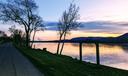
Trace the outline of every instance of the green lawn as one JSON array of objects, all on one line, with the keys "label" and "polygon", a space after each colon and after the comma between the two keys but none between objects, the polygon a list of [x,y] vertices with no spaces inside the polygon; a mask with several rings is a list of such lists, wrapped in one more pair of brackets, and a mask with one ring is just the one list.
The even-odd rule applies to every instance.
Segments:
[{"label": "green lawn", "polygon": [[17,48],[26,56],[27,56],[38,69],[46,75],[44,76],[128,76],[128,71],[109,67],[101,65],[98,65],[90,63],[84,62],[80,62],[77,60],[70,58],[72,57],[66,56],[61,56],[50,53],[46,51],[43,51],[38,49],[22,48]]}]

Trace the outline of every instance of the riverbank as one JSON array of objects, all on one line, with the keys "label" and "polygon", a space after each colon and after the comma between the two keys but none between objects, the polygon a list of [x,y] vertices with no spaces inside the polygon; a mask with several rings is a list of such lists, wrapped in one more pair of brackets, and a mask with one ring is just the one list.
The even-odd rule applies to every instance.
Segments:
[{"label": "riverbank", "polygon": [[34,49],[22,47],[22,48],[20,47],[16,47],[26,56],[27,56],[38,69],[46,75],[44,76],[126,76],[128,75],[128,71],[114,68],[101,65],[98,65],[90,63],[85,62],[81,62],[78,60],[72,58],[68,56],[64,56],[64,55],[62,56],[50,53],[51,52],[41,50],[39,49]]}]

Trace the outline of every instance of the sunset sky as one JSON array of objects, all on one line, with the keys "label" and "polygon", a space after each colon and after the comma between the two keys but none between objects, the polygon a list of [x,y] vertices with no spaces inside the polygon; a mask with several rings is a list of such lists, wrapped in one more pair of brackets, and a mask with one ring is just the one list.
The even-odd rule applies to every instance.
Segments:
[{"label": "sunset sky", "polygon": [[[74,2],[75,3],[80,7],[80,12],[79,12],[81,16],[81,21],[87,21],[102,20],[118,21],[127,21],[128,19],[128,0],[74,0]],[[36,0],[36,1],[39,6],[39,14],[47,21],[57,21],[61,15],[64,10],[68,8],[69,5],[73,0]]]},{"label": "sunset sky", "polygon": [[[128,0],[73,0],[75,1],[71,0],[35,0],[35,1],[39,7],[38,10],[39,15],[43,18],[44,21],[49,22],[57,22],[61,16],[64,10],[65,10],[70,6],[68,5],[72,2],[76,3],[76,5],[80,7],[79,13],[80,15],[80,21],[85,23],[85,25],[83,25],[83,27],[76,31],[72,31],[72,33],[68,38],[83,36],[102,36],[106,37],[111,36],[118,36],[122,34],[127,33],[128,27]],[[53,29],[55,28],[49,27],[48,28],[45,32],[42,32],[37,34],[37,38],[39,38],[39,39],[43,37],[45,39],[49,38],[49,34],[53,33],[51,38],[56,39],[56,30],[50,30],[51,28]],[[1,26],[0,30],[2,30],[7,31],[9,26],[11,25],[1,24],[0,26]]]},{"label": "sunset sky", "polygon": [[[84,24],[84,28],[80,29],[80,31],[73,31],[69,38],[83,36],[118,36],[122,34],[127,32],[128,28],[127,24],[128,20],[128,0],[74,0],[74,2],[78,6],[80,7],[79,13],[80,15],[80,21],[84,22],[88,22],[85,26]],[[73,0],[38,0],[36,1],[39,6],[39,13],[45,21],[58,21],[61,16],[63,11],[68,8],[69,5]],[[57,33],[52,30],[48,31],[47,33],[53,32],[51,33]],[[109,22],[115,22],[111,24]],[[44,35],[47,37],[50,37],[46,35]],[[121,24],[125,24],[125,25],[121,25]],[[119,25],[117,24],[122,23]],[[57,34],[52,34],[55,35]],[[52,36],[55,37],[57,36]]]}]

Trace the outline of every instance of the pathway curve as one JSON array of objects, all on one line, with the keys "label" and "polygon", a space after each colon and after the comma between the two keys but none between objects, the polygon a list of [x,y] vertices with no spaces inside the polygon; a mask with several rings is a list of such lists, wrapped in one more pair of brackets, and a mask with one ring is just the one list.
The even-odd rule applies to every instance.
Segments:
[{"label": "pathway curve", "polygon": [[18,51],[11,43],[5,43],[7,44],[0,45],[0,76],[44,76],[31,62]]}]

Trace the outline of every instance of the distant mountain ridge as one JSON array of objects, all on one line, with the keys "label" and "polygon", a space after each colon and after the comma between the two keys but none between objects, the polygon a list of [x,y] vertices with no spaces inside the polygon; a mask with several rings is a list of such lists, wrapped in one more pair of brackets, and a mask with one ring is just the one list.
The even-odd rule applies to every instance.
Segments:
[{"label": "distant mountain ridge", "polygon": [[95,42],[128,42],[128,33],[126,33],[122,35],[117,37],[80,37],[72,38],[71,41],[82,41]]},{"label": "distant mountain ridge", "polygon": [[128,38],[128,33],[126,33],[122,35],[117,38]]},{"label": "distant mountain ridge", "polygon": [[[116,22],[102,21],[93,21],[91,22],[81,22],[81,24],[79,28],[77,29],[84,31],[85,30],[91,32],[104,32],[102,31],[106,32],[113,31],[113,29],[118,30],[120,30],[115,27],[110,27],[110,25],[117,25],[121,27],[122,26],[127,25],[127,23],[121,22]],[[122,35],[117,37],[79,37],[73,38],[69,40],[64,40],[65,42],[68,41],[66,42],[71,41],[91,41],[96,42],[94,41],[103,42],[113,42],[111,41],[115,42],[119,41],[117,42],[124,42],[128,41],[128,33],[126,33]],[[57,27],[58,22],[46,22],[45,25],[47,25],[46,28],[46,30],[56,30],[57,31],[58,30]],[[113,32],[117,32],[119,31],[115,31]]]}]

